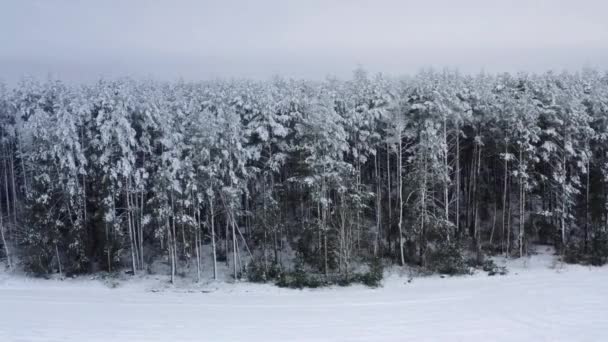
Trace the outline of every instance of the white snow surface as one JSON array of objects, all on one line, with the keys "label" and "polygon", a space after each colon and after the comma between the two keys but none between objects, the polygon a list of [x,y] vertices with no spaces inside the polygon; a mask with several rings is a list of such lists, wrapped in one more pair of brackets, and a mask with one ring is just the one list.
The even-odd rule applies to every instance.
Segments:
[{"label": "white snow surface", "polygon": [[393,268],[381,288],[373,289],[357,286],[309,290],[280,289],[274,286],[245,283],[207,282],[201,285],[164,286],[166,278],[143,277],[122,282],[115,288],[110,288],[107,282],[88,278],[57,280],[39,280],[0,273],[0,341],[254,341],[572,341],[608,341],[608,268],[559,264],[549,252],[531,257],[515,260],[496,259],[497,264],[508,264],[509,275],[489,277],[484,271],[471,276],[441,278],[437,276],[413,278],[410,283],[407,275]]}]

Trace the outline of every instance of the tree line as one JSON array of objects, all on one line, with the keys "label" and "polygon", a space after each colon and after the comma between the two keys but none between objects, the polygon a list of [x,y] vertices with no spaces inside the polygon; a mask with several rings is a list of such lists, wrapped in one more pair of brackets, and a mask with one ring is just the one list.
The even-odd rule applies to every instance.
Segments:
[{"label": "tree line", "polygon": [[573,73],[463,75],[455,71],[423,71],[412,77],[394,78],[357,69],[349,80],[328,79],[320,82],[277,78],[266,81],[236,80],[175,83],[127,79],[101,80],[93,84],[71,85],[53,79],[43,82],[27,79],[13,87],[0,86],[0,244],[9,268],[20,264],[33,273],[111,271],[126,267],[137,274],[155,260],[167,260],[172,280],[179,269],[193,264],[200,280],[202,260],[213,260],[213,275],[217,278],[217,262],[226,262],[236,277],[247,270],[245,264],[254,263],[265,272],[274,267],[289,267],[295,260],[321,275],[348,274],[360,263],[375,258],[402,265],[411,264],[426,266],[445,250],[472,255],[480,262],[488,253],[523,257],[532,243],[548,243],[573,260],[603,263],[608,255],[608,75],[591,69]]}]

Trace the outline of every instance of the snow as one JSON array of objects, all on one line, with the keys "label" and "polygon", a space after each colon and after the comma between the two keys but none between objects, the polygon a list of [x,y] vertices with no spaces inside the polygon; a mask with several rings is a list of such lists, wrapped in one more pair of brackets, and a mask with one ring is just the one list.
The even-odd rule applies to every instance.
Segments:
[{"label": "snow", "polygon": [[0,274],[0,341],[295,341],[568,341],[600,341],[608,339],[608,269],[560,264],[548,252],[528,258],[507,261],[497,258],[496,263],[508,265],[509,275],[491,277],[482,272],[470,276],[441,278],[437,276],[410,278],[393,268],[382,288],[371,289],[360,286],[310,290],[289,290],[267,285],[219,282],[171,288],[152,278],[120,283],[117,288],[110,288],[103,281],[87,279],[41,280]]}]

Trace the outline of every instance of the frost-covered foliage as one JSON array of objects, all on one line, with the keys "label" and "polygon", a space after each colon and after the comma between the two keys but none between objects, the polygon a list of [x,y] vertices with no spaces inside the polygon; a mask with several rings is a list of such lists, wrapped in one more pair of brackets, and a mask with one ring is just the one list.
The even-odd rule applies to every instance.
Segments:
[{"label": "frost-covered foliage", "polygon": [[[13,88],[0,87],[0,223],[2,258],[14,259],[33,272],[82,272],[129,267],[133,273],[147,269],[154,260],[167,260],[174,277],[181,267],[196,265],[199,276],[202,258],[227,263],[233,268],[235,278],[249,269],[246,265],[253,260],[261,278],[300,265],[319,276],[355,274],[357,266],[378,258],[433,267],[445,246],[463,246],[447,254],[462,261],[465,253],[474,252],[480,264],[486,253],[525,254],[530,242],[554,243],[562,253],[581,255],[580,260],[605,260],[594,255],[604,255],[608,205],[608,76],[596,72],[466,76],[453,71],[426,71],[404,80],[370,75],[359,68],[350,80],[300,81],[276,78],[266,82],[224,81],[165,83],[124,79],[71,87],[59,81],[38,82],[28,79]],[[209,244],[213,255],[202,254]]]}]

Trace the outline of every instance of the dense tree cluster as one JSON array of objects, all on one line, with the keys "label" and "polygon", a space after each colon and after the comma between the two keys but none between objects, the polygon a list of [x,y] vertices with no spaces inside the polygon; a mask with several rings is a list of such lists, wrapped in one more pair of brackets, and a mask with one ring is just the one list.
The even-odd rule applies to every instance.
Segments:
[{"label": "dense tree cluster", "polygon": [[227,261],[237,277],[248,260],[266,270],[291,264],[295,260],[322,274],[347,274],[360,262],[376,257],[397,263],[426,265],[439,251],[454,250],[471,253],[481,260],[486,253],[524,256],[530,243],[551,243],[562,253],[602,261],[606,254],[608,214],[608,76],[589,69],[578,73],[464,75],[450,71],[425,71],[411,78],[395,79],[356,70],[351,80],[315,82],[278,79],[267,81],[224,81],[166,83],[128,80],[102,81],[89,85],[67,85],[58,81],[39,82],[27,80],[12,88],[0,87],[0,224],[2,255],[13,268],[16,259],[33,272],[84,272],[128,267],[138,273],[154,260],[167,260],[173,276],[184,264],[200,266],[203,259]]}]

